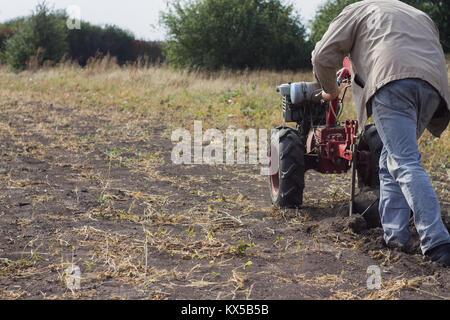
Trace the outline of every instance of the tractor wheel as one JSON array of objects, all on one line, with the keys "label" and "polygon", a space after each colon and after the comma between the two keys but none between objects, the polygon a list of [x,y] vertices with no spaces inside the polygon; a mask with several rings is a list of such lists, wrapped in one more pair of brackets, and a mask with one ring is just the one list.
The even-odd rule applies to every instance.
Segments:
[{"label": "tractor wheel", "polygon": [[367,186],[373,189],[379,189],[379,160],[383,146],[383,144],[375,126],[376,125],[371,124],[366,126],[361,136],[358,146],[358,151],[369,151],[371,155],[370,158],[370,167],[366,168],[359,168],[358,173],[358,184],[359,188],[364,188],[362,187]]},{"label": "tractor wheel", "polygon": [[305,148],[296,130],[290,127],[278,127],[271,137],[270,173],[269,178],[269,184],[272,203],[277,207],[286,208],[297,208],[302,204],[303,196],[305,167],[304,162],[304,158]]}]

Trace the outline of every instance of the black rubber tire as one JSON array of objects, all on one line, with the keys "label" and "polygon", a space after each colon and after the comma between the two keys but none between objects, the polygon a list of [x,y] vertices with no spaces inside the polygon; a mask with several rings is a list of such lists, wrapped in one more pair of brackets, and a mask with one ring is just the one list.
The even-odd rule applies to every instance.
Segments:
[{"label": "black rubber tire", "polygon": [[383,146],[381,139],[374,124],[371,124],[366,126],[361,136],[360,141],[358,145],[358,150],[363,151],[369,151],[371,155],[370,161],[372,170],[367,170],[367,167],[363,170],[358,170],[358,184],[359,188],[368,187],[372,189],[378,189],[380,184],[379,179],[379,161]]},{"label": "black rubber tire", "polygon": [[[304,159],[305,149],[296,129],[289,127],[277,127],[271,138],[271,158],[278,156],[272,151],[279,150],[278,155],[279,170],[269,177],[269,185],[272,203],[276,206],[282,208],[297,208],[302,205],[303,197],[305,169],[305,164]],[[279,134],[279,140],[278,149],[276,145],[277,142],[276,135]]]}]

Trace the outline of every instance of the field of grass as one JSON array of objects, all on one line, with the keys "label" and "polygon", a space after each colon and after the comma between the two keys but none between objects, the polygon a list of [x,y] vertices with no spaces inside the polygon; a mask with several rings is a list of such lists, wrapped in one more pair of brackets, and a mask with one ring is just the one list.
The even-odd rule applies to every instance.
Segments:
[{"label": "field of grass", "polygon": [[[172,70],[168,67],[142,66],[118,67],[109,57],[92,63],[84,69],[67,63],[48,69],[11,73],[6,66],[0,67],[0,248],[0,298],[58,298],[243,299],[349,299],[448,298],[449,273],[423,259],[416,245],[408,254],[383,247],[380,228],[364,230],[361,234],[353,233],[346,216],[345,207],[348,203],[348,175],[323,175],[308,171],[304,206],[298,210],[280,210],[272,207],[268,198],[266,179],[252,166],[176,166],[170,161],[171,131],[181,127],[192,129],[194,120],[203,120],[203,128],[273,128],[282,124],[281,100],[274,88],[281,83],[312,80],[312,72],[226,71],[213,73]],[[419,140],[424,163],[439,196],[445,218],[449,207],[450,136],[448,129],[439,140],[427,133]],[[73,263],[79,264],[83,275],[82,290],[72,293],[65,286],[65,269]],[[376,264],[383,268],[383,287],[377,291],[367,290],[367,266]],[[341,120],[355,117],[354,104],[349,93]]]}]

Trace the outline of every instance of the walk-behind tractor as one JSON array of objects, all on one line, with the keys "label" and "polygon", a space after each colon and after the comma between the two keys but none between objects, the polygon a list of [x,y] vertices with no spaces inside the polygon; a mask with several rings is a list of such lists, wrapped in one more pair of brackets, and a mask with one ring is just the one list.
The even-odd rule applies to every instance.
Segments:
[{"label": "walk-behind tractor", "polygon": [[343,103],[347,90],[351,85],[351,63],[347,57],[344,61],[344,68],[339,71],[337,81],[339,86],[345,86],[342,97],[328,103],[322,100],[321,87],[318,83],[305,82],[284,84],[277,87],[277,91],[282,95],[283,115],[284,121],[297,123],[296,128],[284,126],[276,128],[271,138],[271,159],[269,183],[272,201],[274,205],[284,208],[294,208],[302,205],[305,182],[305,171],[312,169],[324,174],[342,174],[351,170],[352,178],[351,184],[350,215],[354,212],[353,206],[355,194],[356,174],[358,178],[359,188],[366,186],[374,189],[379,187],[379,180],[378,175],[379,167],[378,163],[382,147],[382,143],[374,125],[366,126],[362,134],[358,137],[358,120],[346,120],[341,126],[338,120],[343,109]]}]

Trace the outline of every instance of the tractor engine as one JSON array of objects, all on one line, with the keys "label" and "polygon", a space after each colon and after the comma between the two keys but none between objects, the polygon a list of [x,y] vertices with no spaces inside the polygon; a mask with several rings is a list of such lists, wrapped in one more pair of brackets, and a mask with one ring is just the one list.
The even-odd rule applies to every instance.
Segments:
[{"label": "tractor engine", "polygon": [[296,122],[299,135],[305,148],[305,170],[314,169],[319,172],[324,173],[344,173],[350,168],[349,161],[339,157],[339,145],[346,143],[346,132],[345,127],[333,125],[326,126],[327,122],[327,115],[330,111],[330,106],[321,102],[321,94],[322,90],[319,83],[303,82],[297,83],[283,84],[276,89],[282,95],[283,107],[283,118],[285,122]]},{"label": "tractor engine", "polygon": [[288,122],[297,122],[297,129],[304,140],[305,144],[308,131],[314,126],[325,125],[326,105],[321,104],[321,98],[317,96],[322,91],[320,84],[308,82],[302,82],[298,83],[292,83],[284,84],[278,87],[277,90],[282,96],[283,121]]}]

